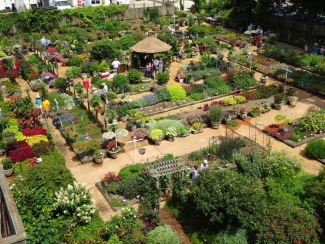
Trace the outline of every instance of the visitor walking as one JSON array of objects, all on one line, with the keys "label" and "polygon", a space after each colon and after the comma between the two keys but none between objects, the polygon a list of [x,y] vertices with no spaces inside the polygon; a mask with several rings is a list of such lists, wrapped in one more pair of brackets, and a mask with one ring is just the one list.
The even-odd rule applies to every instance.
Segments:
[{"label": "visitor walking", "polygon": [[36,100],[35,105],[36,103],[36,108],[42,109],[42,102],[41,98],[39,94],[36,95]]},{"label": "visitor walking", "polygon": [[159,62],[159,66],[158,67],[160,72],[163,72],[164,64],[162,58],[160,58]]},{"label": "visitor walking", "polygon": [[322,55],[325,55],[325,46],[322,46],[319,52],[321,56]]},{"label": "visitor walking", "polygon": [[204,159],[206,160],[203,160],[202,164],[200,165],[200,169],[201,171],[208,168],[208,160]]},{"label": "visitor walking", "polygon": [[197,173],[198,165],[195,164],[192,169],[191,173],[190,174],[190,179],[194,180],[194,179],[198,177],[198,171]]},{"label": "visitor walking", "polygon": [[248,53],[248,55],[246,63],[247,67],[249,67],[250,69],[253,59],[253,55],[252,57],[251,53]]},{"label": "visitor walking", "polygon": [[145,76],[149,78],[151,78],[152,74],[152,66],[150,62],[148,64],[147,62],[146,69]]},{"label": "visitor walking", "polygon": [[280,51],[280,61],[281,63],[284,62],[285,55],[285,51],[283,47]]},{"label": "visitor walking", "polygon": [[49,116],[50,107],[50,103],[49,100],[45,99],[47,98],[42,98],[42,103],[43,115],[46,120]]},{"label": "visitor walking", "polygon": [[116,57],[112,63],[113,71],[114,73],[118,73],[119,68],[120,64],[120,63],[117,59]]},{"label": "visitor walking", "polygon": [[183,47],[181,47],[178,52],[178,57],[180,60],[180,62],[183,58],[183,54],[184,52],[182,48]]},{"label": "visitor walking", "polygon": [[312,49],[312,53],[314,54],[318,54],[319,50],[319,48],[318,43],[315,43]]},{"label": "visitor walking", "polygon": [[45,50],[46,50],[47,45],[47,41],[44,36],[43,36],[40,41],[44,51]]},{"label": "visitor walking", "polygon": [[193,35],[191,31],[188,36],[189,44],[191,44],[193,39]]}]

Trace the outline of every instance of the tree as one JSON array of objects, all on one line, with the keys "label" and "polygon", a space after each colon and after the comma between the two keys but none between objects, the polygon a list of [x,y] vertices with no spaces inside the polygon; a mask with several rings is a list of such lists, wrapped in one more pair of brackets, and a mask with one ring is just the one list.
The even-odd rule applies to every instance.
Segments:
[{"label": "tree", "polygon": [[202,214],[209,220],[210,224],[222,227],[232,226],[233,227],[248,227],[254,219],[253,220],[253,215],[260,209],[260,205],[264,202],[265,196],[262,189],[261,181],[246,177],[235,171],[225,170],[217,173],[212,170],[205,170],[200,173],[198,178],[193,181],[193,183],[190,195],[192,199],[195,210],[198,214]]}]

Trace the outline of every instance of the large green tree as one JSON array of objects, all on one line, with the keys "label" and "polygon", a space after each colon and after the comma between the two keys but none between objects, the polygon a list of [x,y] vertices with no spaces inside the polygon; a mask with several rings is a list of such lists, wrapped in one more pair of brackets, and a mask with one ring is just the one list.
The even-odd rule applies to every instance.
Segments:
[{"label": "large green tree", "polygon": [[222,171],[217,173],[213,170],[203,170],[200,174],[193,182],[190,195],[193,202],[193,205],[197,214],[202,215],[209,220],[210,224],[221,227],[225,227],[230,226],[235,227],[249,227],[254,219],[253,215],[260,210],[260,206],[264,203],[265,195],[262,189],[262,185],[261,181],[247,177],[235,171],[229,170]]}]

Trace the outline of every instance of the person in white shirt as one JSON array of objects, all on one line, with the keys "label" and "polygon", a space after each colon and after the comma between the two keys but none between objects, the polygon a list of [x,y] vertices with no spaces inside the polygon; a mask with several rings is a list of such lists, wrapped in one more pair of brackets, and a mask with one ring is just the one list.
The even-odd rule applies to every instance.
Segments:
[{"label": "person in white shirt", "polygon": [[320,55],[325,55],[325,47],[323,45],[320,50]]},{"label": "person in white shirt", "polygon": [[171,25],[171,24],[168,26],[168,29],[171,33],[172,35],[174,31],[174,29]]},{"label": "person in white shirt", "polygon": [[116,73],[118,73],[118,70],[120,63],[117,59],[116,57],[112,63],[113,69],[113,71]]},{"label": "person in white shirt", "polygon": [[197,173],[198,165],[195,164],[192,169],[190,176],[191,179],[193,180],[198,177],[198,171]]},{"label": "person in white shirt", "polygon": [[200,164],[200,169],[201,171],[208,168],[208,162],[205,158],[205,161],[204,159],[201,165]]}]

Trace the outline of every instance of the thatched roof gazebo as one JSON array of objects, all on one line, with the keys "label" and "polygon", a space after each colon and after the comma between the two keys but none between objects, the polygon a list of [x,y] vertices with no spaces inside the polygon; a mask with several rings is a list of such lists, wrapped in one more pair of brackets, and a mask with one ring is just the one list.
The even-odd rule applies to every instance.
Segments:
[{"label": "thatched roof gazebo", "polygon": [[153,54],[158,53],[165,52],[171,49],[172,47],[166,43],[153,36],[149,36],[131,47],[131,50],[138,53]]}]

